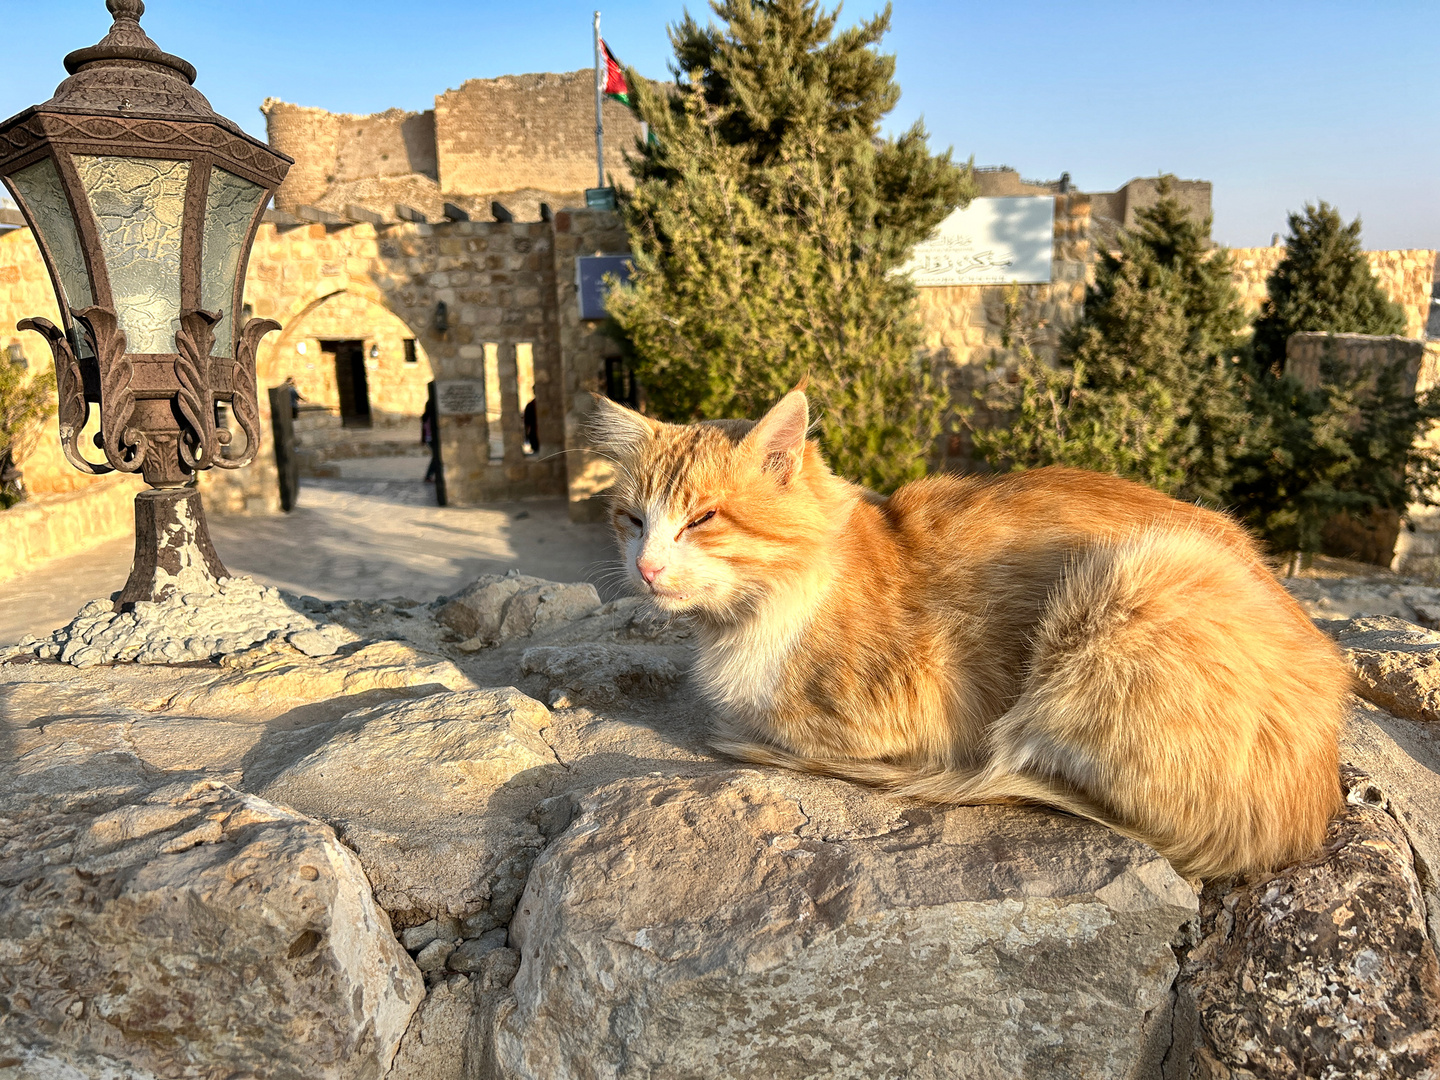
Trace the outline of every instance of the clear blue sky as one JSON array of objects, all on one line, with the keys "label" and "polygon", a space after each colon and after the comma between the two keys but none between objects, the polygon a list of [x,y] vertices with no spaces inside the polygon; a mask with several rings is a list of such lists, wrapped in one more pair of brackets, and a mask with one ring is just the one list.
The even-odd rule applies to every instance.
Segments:
[{"label": "clear blue sky", "polygon": [[[1264,245],[1305,200],[1329,199],[1348,217],[1362,215],[1367,248],[1440,247],[1440,94],[1435,77],[1440,8],[1433,0],[1282,0],[1066,3],[1017,0],[984,3],[898,0],[886,49],[896,54],[903,97],[889,124],[897,130],[923,114],[934,146],[987,165],[1009,164],[1031,178],[1054,178],[1066,170],[1082,190],[1101,191],[1161,170],[1214,181],[1215,237],[1232,246]],[[591,65],[590,20],[595,1],[389,0],[149,0],[143,25],[162,48],[186,57],[200,70],[198,85],[221,112],[263,138],[259,101],[268,96],[344,112],[431,108],[435,94],[471,78],[523,72],[571,70]],[[63,75],[63,53],[95,42],[110,25],[102,0],[0,0],[0,117],[47,98]],[[667,28],[685,9],[680,0],[638,0],[602,10],[605,37],[619,58],[651,77],[667,77]],[[879,4],[846,5],[844,19],[871,14]]]}]

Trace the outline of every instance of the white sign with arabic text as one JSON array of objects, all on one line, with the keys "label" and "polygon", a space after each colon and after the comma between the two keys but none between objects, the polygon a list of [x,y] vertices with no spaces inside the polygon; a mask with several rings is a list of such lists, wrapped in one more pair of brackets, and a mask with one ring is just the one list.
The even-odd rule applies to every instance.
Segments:
[{"label": "white sign with arabic text", "polygon": [[928,240],[916,245],[910,260],[901,268],[919,287],[929,286],[1050,283],[1055,203],[1054,196],[1025,196],[1021,197],[980,197],[946,217]]}]

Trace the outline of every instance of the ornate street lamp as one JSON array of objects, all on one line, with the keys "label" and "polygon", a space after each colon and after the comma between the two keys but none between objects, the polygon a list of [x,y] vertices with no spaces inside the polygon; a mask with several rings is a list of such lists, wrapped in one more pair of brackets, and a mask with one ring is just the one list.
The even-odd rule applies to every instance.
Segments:
[{"label": "ornate street lamp", "polygon": [[[264,318],[238,325],[246,263],[264,208],[292,162],[217,114],[193,84],[196,72],[188,62],[160,50],[139,27],[142,0],[106,0],[115,23],[103,41],[65,57],[67,73],[52,99],[0,123],[0,174],[32,229],[55,289],[63,326],[35,317],[18,324],[48,338],[57,372],[59,433],[67,460],[84,473],[139,472],[152,488],[136,496],[136,554],[129,580],[115,603],[164,599],[182,569],[198,570],[210,578],[227,576],[208,535],[194,473],[211,467],[238,468],[252,462],[260,443],[254,354],[261,338],[280,324]],[[227,402],[246,443],[242,452],[225,453],[232,434],[216,425],[216,402]],[[100,422],[94,441],[105,461],[88,461],[78,443],[93,403],[99,406]]]}]

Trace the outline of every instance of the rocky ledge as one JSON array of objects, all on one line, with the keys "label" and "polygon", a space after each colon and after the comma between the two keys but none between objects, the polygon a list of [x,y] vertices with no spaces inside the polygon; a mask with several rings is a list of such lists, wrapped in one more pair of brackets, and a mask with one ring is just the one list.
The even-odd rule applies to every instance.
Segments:
[{"label": "rocky ledge", "polygon": [[739,766],[707,750],[707,712],[684,680],[689,648],[683,627],[653,622],[631,600],[602,604],[591,588],[508,576],[486,578],[451,598],[343,603],[284,597],[298,620],[328,629],[325,650],[274,633],[207,663],[73,665],[14,648],[0,674],[0,1080],[228,1077],[465,1080],[655,1077],[1055,1078],[1434,1077],[1440,1074],[1440,965],[1436,965],[1440,682],[1429,675],[1440,635],[1394,618],[1326,623],[1355,660],[1361,690],[1346,740],[1348,806],[1313,859],[1256,881],[1212,882],[1199,892],[1149,848],[1058,812],[1007,807],[942,808],[889,798],[840,782]]}]

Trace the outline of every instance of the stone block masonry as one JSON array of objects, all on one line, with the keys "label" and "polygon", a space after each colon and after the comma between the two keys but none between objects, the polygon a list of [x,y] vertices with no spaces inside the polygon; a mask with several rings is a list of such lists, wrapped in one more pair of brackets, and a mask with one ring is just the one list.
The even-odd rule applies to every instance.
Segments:
[{"label": "stone block masonry", "polygon": [[571,520],[600,520],[604,504],[596,497],[614,483],[613,464],[606,458],[590,450],[586,427],[594,403],[590,393],[601,391],[605,384],[605,360],[621,355],[618,343],[603,331],[604,321],[580,319],[574,261],[582,256],[628,252],[628,240],[622,223],[616,214],[596,211],[565,211],[555,218],[556,307],[561,348],[564,358],[564,423]]},{"label": "stone block masonry", "polygon": [[[262,386],[277,385],[301,361],[295,345],[309,334],[302,324],[332,306],[377,305],[412,338],[436,380],[485,381],[487,351],[498,360],[501,387],[502,461],[490,461],[490,430],[485,414],[442,417],[439,425],[449,501],[458,506],[538,494],[558,494],[564,490],[562,381],[556,314],[553,232],[550,223],[472,222],[435,224],[262,226],[248,272],[246,299],[257,316],[277,318],[287,329],[266,339],[256,363]],[[524,454],[522,407],[515,388],[517,347],[530,345],[540,446],[534,455]],[[395,386],[397,396],[418,389],[408,384]],[[446,313],[443,330],[436,313],[443,302]]]},{"label": "stone block masonry", "polygon": [[[1440,252],[1424,249],[1365,252],[1372,270],[1383,291],[1403,309],[1406,322],[1403,336],[1417,338],[1424,335],[1435,275],[1440,268]],[[1282,244],[1268,247],[1230,249],[1233,278],[1250,317],[1258,316],[1267,296],[1267,282],[1285,256],[1286,249]]]},{"label": "stone block masonry", "polygon": [[[358,205],[388,221],[397,219],[396,204],[411,206],[438,221],[444,201],[453,201],[479,219],[489,219],[489,196],[509,194],[523,211],[518,216],[537,218],[540,200],[557,207],[575,202],[582,190],[595,185],[593,72],[587,69],[568,73],[540,73],[471,80],[436,97],[434,110],[413,113],[395,109],[360,117],[268,99],[263,104],[270,144],[297,160],[275,197],[276,208],[291,213],[306,204],[345,214],[346,205]],[[607,98],[602,108],[606,137],[605,169],[621,185],[631,180],[624,158],[641,132],[640,123],[626,107]]]},{"label": "stone block masonry", "polygon": [[93,478],[96,482],[76,490],[29,500],[0,513],[0,583],[15,580],[60,555],[83,552],[109,541],[132,535],[135,527],[134,496],[145,488],[143,481],[134,476],[112,476]]},{"label": "stone block masonry", "polygon": [[[435,122],[439,182],[445,191],[480,194],[531,187],[552,190],[579,190],[596,185],[594,130],[594,72],[588,69],[561,74],[543,73],[471,80],[436,97]],[[605,169],[623,184],[631,179],[623,154],[632,150],[641,126],[624,105],[607,98],[601,108],[605,127]]]},{"label": "stone block masonry", "polygon": [[[1001,285],[931,286],[918,289],[918,305],[923,327],[923,347],[945,376],[954,404],[976,410],[970,422],[979,427],[996,421],[1000,416],[985,389],[1006,377],[1018,361],[1017,348],[1004,346],[1005,310],[1010,287]],[[1039,357],[1052,363],[1057,359],[1061,336],[1082,314],[1087,284],[1092,277],[1093,249],[1091,238],[1091,196],[1079,193],[1055,195],[1054,248],[1051,283],[1018,286],[1019,311],[1015,331],[1024,335]],[[984,466],[975,459],[968,429],[953,422],[940,450],[941,467],[947,471],[967,472]]]}]

